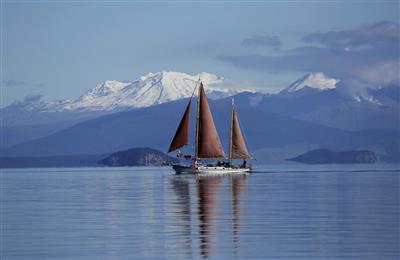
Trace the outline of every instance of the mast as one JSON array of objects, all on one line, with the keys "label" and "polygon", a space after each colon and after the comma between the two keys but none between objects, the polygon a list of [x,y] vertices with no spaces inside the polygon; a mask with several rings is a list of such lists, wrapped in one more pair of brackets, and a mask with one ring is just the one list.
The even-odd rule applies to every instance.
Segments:
[{"label": "mast", "polygon": [[204,88],[202,84],[200,84],[199,91],[198,106],[197,127],[197,131],[196,135],[197,139],[196,150],[196,159],[207,159],[224,158],[225,154],[214,122],[210,107],[208,103]]},{"label": "mast", "polygon": [[203,86],[201,81],[200,84],[198,92],[197,106],[196,115],[196,126],[195,143],[195,161],[197,161],[198,157],[198,149],[199,131],[199,123],[200,105],[200,101],[201,89]]},{"label": "mast", "polygon": [[229,160],[233,159],[232,158],[232,143],[233,131],[234,109],[234,97],[232,97],[232,101],[231,118],[230,131],[229,148]]}]

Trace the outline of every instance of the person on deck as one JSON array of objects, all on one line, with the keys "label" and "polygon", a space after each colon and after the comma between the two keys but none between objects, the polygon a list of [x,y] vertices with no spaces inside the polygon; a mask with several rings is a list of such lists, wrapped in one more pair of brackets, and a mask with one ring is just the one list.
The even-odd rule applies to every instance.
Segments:
[{"label": "person on deck", "polygon": [[243,162],[242,167],[245,168],[247,163],[246,160],[243,160]]}]

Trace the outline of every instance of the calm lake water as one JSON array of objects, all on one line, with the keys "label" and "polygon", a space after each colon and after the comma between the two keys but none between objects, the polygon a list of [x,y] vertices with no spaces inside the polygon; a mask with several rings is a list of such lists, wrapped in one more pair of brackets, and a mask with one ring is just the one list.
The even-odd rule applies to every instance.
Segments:
[{"label": "calm lake water", "polygon": [[397,165],[317,166],[293,165],[258,166],[255,173],[250,175],[214,177],[177,176],[167,168],[74,168],[1,170],[2,259],[156,259],[160,258],[179,259],[253,259],[396,259],[400,258],[399,219],[400,203],[399,195],[400,173]]}]

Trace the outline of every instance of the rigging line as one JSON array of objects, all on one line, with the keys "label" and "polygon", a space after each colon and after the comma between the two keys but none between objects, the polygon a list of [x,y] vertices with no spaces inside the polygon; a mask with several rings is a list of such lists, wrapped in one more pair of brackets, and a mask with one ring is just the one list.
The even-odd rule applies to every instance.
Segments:
[{"label": "rigging line", "polygon": [[[187,106],[191,103],[192,99],[197,88],[198,81],[197,83],[196,81],[195,87],[192,93],[189,101]],[[181,148],[185,146],[187,146],[190,144],[188,143],[183,146]],[[179,149],[178,154],[180,154],[180,150]]]},{"label": "rigging line", "polygon": [[199,80],[196,82],[195,87],[190,98],[191,99],[192,99],[194,95],[200,81],[200,77],[199,76]]},{"label": "rigging line", "polygon": [[[200,81],[200,77],[199,76],[199,81],[196,82],[195,87],[191,95],[189,103],[190,102],[191,102],[192,99],[195,93],[197,88]],[[188,144],[185,145],[187,146],[192,147],[195,145],[191,145],[189,142]]]},{"label": "rigging line", "polygon": [[[196,82],[195,87],[191,95],[189,102],[191,102],[192,99],[198,86],[200,79],[200,78],[199,76],[199,81]],[[189,143],[184,146],[187,146],[192,147],[194,146]]]}]

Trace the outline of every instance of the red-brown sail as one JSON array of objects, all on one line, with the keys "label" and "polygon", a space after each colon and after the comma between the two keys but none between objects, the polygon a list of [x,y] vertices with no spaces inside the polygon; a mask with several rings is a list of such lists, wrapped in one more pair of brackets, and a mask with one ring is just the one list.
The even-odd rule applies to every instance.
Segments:
[{"label": "red-brown sail", "polygon": [[232,115],[231,130],[230,145],[230,149],[229,158],[232,159],[245,159],[250,158],[244,139],[241,130],[237,116],[234,104],[232,104]]},{"label": "red-brown sail", "polygon": [[226,157],[222,147],[213,119],[207,99],[204,90],[202,83],[201,82],[199,90],[199,97],[197,129],[197,141],[196,158],[221,158]]},{"label": "red-brown sail", "polygon": [[189,125],[190,115],[191,99],[190,99],[183,116],[173,139],[168,150],[168,153],[176,150],[188,144],[189,142]]}]

